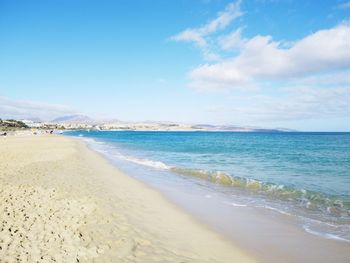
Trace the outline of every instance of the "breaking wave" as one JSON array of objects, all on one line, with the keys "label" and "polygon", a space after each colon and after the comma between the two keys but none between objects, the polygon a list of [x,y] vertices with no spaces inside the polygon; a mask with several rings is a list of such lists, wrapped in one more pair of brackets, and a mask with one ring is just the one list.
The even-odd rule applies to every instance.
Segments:
[{"label": "breaking wave", "polygon": [[270,183],[266,183],[255,179],[239,177],[231,175],[218,171],[211,171],[171,166],[159,161],[139,158],[122,154],[118,152],[119,153],[114,153],[114,157],[140,165],[146,166],[158,170],[163,170],[168,171],[185,176],[189,176],[199,178],[213,183],[219,185],[244,190],[250,193],[266,196],[270,198],[292,202],[310,211],[326,213],[331,216],[350,217],[350,200],[341,200],[336,197],[327,195],[322,193],[289,187],[282,185],[278,185]]}]

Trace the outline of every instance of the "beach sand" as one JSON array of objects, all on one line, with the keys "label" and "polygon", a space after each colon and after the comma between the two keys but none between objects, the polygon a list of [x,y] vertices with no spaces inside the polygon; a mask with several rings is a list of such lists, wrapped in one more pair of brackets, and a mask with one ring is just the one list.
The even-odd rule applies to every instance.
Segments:
[{"label": "beach sand", "polygon": [[28,136],[0,137],[0,262],[151,262],[211,262],[255,262],[256,260],[232,243],[200,224],[166,200],[158,193],[132,178],[122,173],[96,153],[88,149],[83,142],[61,136],[50,136],[46,135]]}]

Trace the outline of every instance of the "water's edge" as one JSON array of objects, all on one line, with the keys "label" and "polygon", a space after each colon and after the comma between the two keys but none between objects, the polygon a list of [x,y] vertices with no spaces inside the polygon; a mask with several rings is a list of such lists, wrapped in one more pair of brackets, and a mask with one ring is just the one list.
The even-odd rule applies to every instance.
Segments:
[{"label": "water's edge", "polygon": [[[69,135],[77,136],[85,141],[95,150],[101,153],[106,157],[119,166],[123,166],[128,174],[134,174],[136,170],[140,174],[144,173],[149,175],[145,177],[141,175],[137,176],[146,182],[151,181],[159,185],[160,190],[162,190],[162,184],[166,184],[178,180],[177,188],[187,188],[190,184],[192,188],[201,189],[209,192],[203,196],[221,195],[224,196],[226,206],[265,208],[265,210],[273,211],[285,216],[296,217],[303,230],[311,234],[323,237],[329,239],[341,240],[345,242],[350,242],[350,226],[348,222],[350,211],[350,200],[344,199],[324,193],[290,187],[279,184],[270,183],[248,178],[237,176],[220,171],[199,169],[171,165],[155,159],[149,159],[147,154],[141,157],[135,157],[114,144],[104,140],[105,133],[101,133],[98,138],[91,137],[89,133],[74,133]],[[327,217],[321,217],[318,215],[327,215]]]},{"label": "water's edge", "polygon": [[[332,252],[332,247],[337,251],[338,249],[346,251],[344,248],[348,248],[348,240],[340,238],[335,235],[314,230],[314,226],[310,226],[309,222],[304,222],[300,228],[300,219],[282,210],[277,209],[268,205],[249,206],[241,201],[233,202],[226,199],[224,195],[218,194],[214,191],[208,191],[203,180],[194,178],[194,182],[203,188],[197,191],[193,191],[193,184],[188,187],[187,177],[180,174],[181,180],[172,180],[170,176],[164,179],[170,179],[170,184],[162,184],[166,181],[156,181],[164,176],[164,171],[160,170],[161,175],[152,181],[149,177],[150,174],[154,175],[154,168],[146,165],[142,167],[140,164],[133,162],[127,162],[123,159],[119,159],[114,155],[104,149],[105,143],[96,141],[91,139],[79,138],[83,140],[91,150],[96,151],[119,169],[128,175],[137,179],[144,183],[148,186],[158,191],[168,200],[203,223],[216,232],[237,244],[243,249],[259,257],[264,262],[277,262],[275,258],[281,258],[287,256],[282,254],[278,256],[278,250],[274,256],[266,252],[264,247],[268,248],[272,246],[281,247],[288,246],[289,241],[287,236],[284,242],[272,239],[268,240],[261,240],[260,236],[267,235],[266,231],[277,232],[290,232],[299,233],[294,237],[301,240],[297,242],[308,244],[311,243],[318,247],[325,247],[325,251],[330,250],[326,254],[334,257],[333,253],[339,255],[339,262],[347,262],[341,259],[345,255],[343,252]],[[301,259],[293,259],[295,252],[290,247],[290,262],[297,262]],[[263,227],[258,232],[250,228],[255,225],[259,225]],[[316,221],[312,223],[317,225],[323,222]],[[174,173],[165,169],[167,173]],[[183,179],[186,181],[184,186]],[[205,208],[202,206],[205,202]],[[229,205],[230,209],[226,209]]]}]

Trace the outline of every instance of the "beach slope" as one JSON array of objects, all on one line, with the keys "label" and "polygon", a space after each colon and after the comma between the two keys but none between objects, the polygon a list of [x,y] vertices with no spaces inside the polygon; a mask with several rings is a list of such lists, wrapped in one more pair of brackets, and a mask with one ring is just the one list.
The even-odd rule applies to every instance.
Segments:
[{"label": "beach slope", "polygon": [[231,243],[199,223],[167,201],[158,193],[132,178],[122,173],[96,153],[88,149],[83,142],[61,136],[12,136],[0,139],[0,262],[206,262],[210,263],[221,262],[255,262],[255,260]]}]

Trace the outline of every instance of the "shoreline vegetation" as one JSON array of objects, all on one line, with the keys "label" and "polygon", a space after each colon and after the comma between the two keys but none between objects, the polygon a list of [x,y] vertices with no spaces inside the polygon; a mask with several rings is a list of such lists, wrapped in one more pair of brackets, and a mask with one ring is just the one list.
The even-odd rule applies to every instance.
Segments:
[{"label": "shoreline vegetation", "polygon": [[96,153],[88,149],[85,144],[74,139],[58,136],[18,134],[0,140],[0,180],[1,184],[0,197],[1,222],[0,237],[0,262],[151,262],[258,262],[253,257],[219,235],[211,231],[165,200],[160,194],[122,173]]},{"label": "shoreline vegetation", "polygon": [[5,120],[0,119],[0,131],[10,131],[19,130],[28,129],[29,127],[24,122],[16,120],[11,119]]},{"label": "shoreline vegetation", "polygon": [[65,130],[65,127],[61,125],[57,124],[43,124],[39,127],[32,127],[26,124],[24,121],[12,119],[8,119],[4,120],[0,119],[0,131],[5,132],[13,132],[24,131],[32,129],[35,130],[35,129],[44,130]]}]

